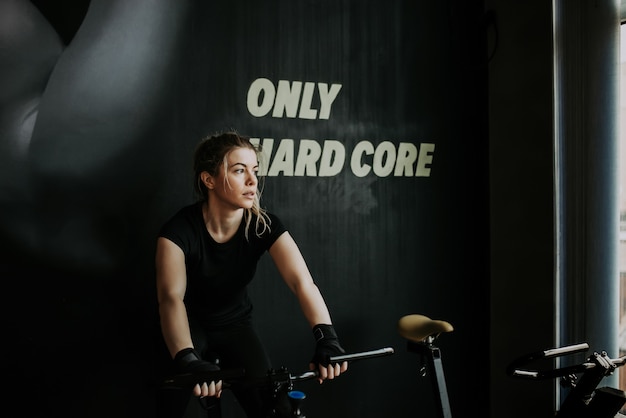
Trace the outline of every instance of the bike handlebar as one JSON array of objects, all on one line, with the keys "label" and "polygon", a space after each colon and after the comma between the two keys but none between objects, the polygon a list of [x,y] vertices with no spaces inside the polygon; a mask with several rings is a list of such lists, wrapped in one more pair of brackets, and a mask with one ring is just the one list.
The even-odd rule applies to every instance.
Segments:
[{"label": "bike handlebar", "polygon": [[391,347],[387,347],[379,349],[367,351],[330,357],[330,361],[331,363],[347,361],[353,361],[371,358],[383,356],[390,355],[394,353],[394,349]]},{"label": "bike handlebar", "polygon": [[[241,369],[230,369],[192,373],[178,374],[167,378],[162,381],[162,386],[169,388],[180,388],[191,387],[199,382],[221,381],[228,383],[243,379],[245,376],[245,371],[242,367]],[[312,379],[319,376],[318,370],[310,370],[295,374],[291,374],[284,367],[279,371],[269,370],[266,378],[260,383],[277,382],[286,382],[290,381],[294,382]],[[353,353],[330,357],[330,363],[340,363],[345,361],[352,362],[359,360],[367,359],[390,355],[394,353],[393,347],[385,347],[385,348]]]},{"label": "bike handlebar", "polygon": [[533,361],[569,355],[585,351],[590,347],[587,343],[576,344],[532,353],[521,357],[511,362],[507,368],[507,375],[514,377],[538,380],[567,376],[580,373],[599,367],[603,367],[609,374],[614,368],[623,366],[626,362],[626,356],[613,359],[608,357],[605,351],[601,354],[596,353],[592,356],[588,357],[585,362],[576,365],[546,370],[529,370],[522,367]]},{"label": "bike handlebar", "polygon": [[183,373],[174,375],[166,378],[161,382],[161,386],[165,388],[174,388],[179,389],[188,387],[192,387],[199,382],[223,381],[227,381],[239,379],[245,377],[245,370],[241,368],[239,369],[231,369],[190,373]]},{"label": "bike handlebar", "polygon": [[[379,349],[361,352],[353,353],[329,357],[329,363],[341,363],[345,361],[352,362],[359,360],[367,359],[390,355],[394,353],[394,348],[389,347]],[[297,374],[290,374],[289,379],[293,381],[299,381],[311,379],[319,376],[319,370],[310,370]]]}]

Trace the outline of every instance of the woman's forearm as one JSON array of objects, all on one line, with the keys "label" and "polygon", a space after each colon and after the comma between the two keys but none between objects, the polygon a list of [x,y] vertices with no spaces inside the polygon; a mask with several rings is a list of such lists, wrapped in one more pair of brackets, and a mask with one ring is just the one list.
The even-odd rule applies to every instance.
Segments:
[{"label": "woman's forearm", "polygon": [[179,299],[166,299],[159,304],[159,312],[161,324],[161,328],[164,339],[171,356],[174,357],[176,353],[184,348],[193,347],[188,320],[185,307],[184,302]]},{"label": "woman's forearm", "polygon": [[296,289],[295,292],[303,313],[309,324],[312,327],[318,324],[331,324],[331,317],[328,308],[318,287],[313,282],[309,282],[304,286]]}]

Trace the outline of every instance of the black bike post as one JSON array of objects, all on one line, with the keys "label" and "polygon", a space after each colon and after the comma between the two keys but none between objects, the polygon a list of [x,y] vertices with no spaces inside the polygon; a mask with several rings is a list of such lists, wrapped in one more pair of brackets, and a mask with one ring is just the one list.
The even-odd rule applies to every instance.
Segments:
[{"label": "black bike post", "polygon": [[437,418],[452,418],[452,416],[444,373],[440,349],[432,343],[433,337],[429,337],[423,342],[407,341],[407,347],[408,351],[420,354],[425,362],[426,373],[430,375],[432,385],[434,390],[438,396],[438,402],[436,402],[437,414]]}]

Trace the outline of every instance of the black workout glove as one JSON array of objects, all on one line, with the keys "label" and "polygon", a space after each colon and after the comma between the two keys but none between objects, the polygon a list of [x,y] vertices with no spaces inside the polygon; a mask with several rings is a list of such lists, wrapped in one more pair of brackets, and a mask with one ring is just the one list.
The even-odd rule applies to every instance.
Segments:
[{"label": "black workout glove", "polygon": [[218,365],[214,363],[202,360],[194,348],[186,348],[176,353],[174,360],[176,368],[178,373],[198,373],[215,371],[219,371],[220,369]]},{"label": "black workout glove", "polygon": [[317,365],[321,365],[325,367],[329,365],[331,357],[345,354],[345,350],[341,346],[333,326],[328,324],[319,324],[314,326],[312,330],[316,341],[316,346],[315,353],[310,363]]}]

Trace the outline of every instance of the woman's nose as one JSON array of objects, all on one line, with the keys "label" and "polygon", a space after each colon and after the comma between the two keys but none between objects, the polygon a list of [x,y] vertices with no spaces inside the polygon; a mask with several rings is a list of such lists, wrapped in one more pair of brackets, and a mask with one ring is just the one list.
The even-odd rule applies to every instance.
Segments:
[{"label": "woman's nose", "polygon": [[257,179],[256,173],[250,173],[248,177],[248,184],[256,184],[258,181],[258,177]]}]

